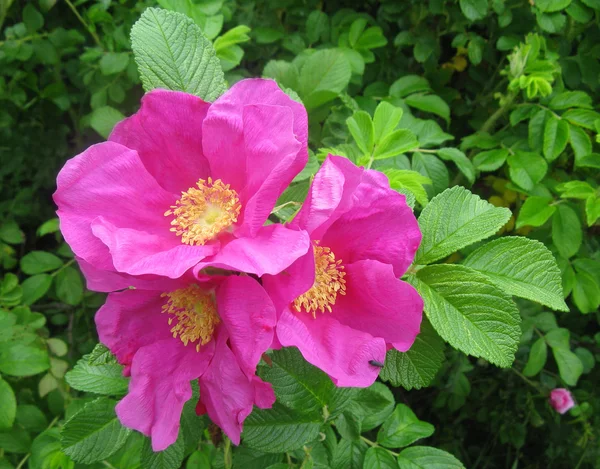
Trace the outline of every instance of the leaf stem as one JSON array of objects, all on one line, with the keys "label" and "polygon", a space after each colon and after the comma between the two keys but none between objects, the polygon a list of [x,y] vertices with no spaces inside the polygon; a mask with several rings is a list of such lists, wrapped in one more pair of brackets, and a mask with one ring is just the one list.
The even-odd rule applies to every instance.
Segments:
[{"label": "leaf stem", "polygon": [[397,457],[398,455],[399,457],[399,453],[397,453],[381,446],[377,443],[370,440],[363,436],[359,437],[366,443],[370,446],[383,449],[388,452]]},{"label": "leaf stem", "polygon": [[497,121],[512,105],[514,100],[517,96],[517,92],[510,92],[507,96],[504,104],[491,115],[484,123],[479,130],[481,132],[490,132],[493,128]]},{"label": "leaf stem", "polygon": [[98,46],[103,49],[103,46],[99,38],[93,29],[90,27],[79,13],[76,8],[70,0],[65,0],[65,1],[78,19],[86,29],[92,37],[97,45]]},{"label": "leaf stem", "polygon": [[224,454],[224,465],[225,469],[232,469],[233,465],[232,461],[231,442],[230,438],[225,437]]},{"label": "leaf stem", "polygon": [[17,39],[13,39],[2,41],[0,41],[0,46],[4,45],[6,42],[13,41],[20,44],[21,43],[30,41],[41,38],[47,37],[50,33],[41,33],[43,34],[39,34],[27,36]]}]

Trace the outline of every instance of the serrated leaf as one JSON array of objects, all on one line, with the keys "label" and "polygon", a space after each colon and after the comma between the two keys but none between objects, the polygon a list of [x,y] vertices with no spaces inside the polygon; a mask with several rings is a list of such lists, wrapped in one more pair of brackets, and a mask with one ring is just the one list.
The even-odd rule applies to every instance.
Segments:
[{"label": "serrated leaf", "polygon": [[109,106],[104,106],[94,110],[90,117],[90,126],[99,134],[106,139],[108,138],[114,127],[117,123],[126,117],[121,112],[114,108]]},{"label": "serrated leaf", "polygon": [[569,125],[565,120],[561,120],[553,116],[546,121],[544,130],[543,145],[543,152],[546,160],[551,161],[555,160],[564,150],[569,140]]},{"label": "serrated leaf", "polygon": [[543,368],[547,360],[547,346],[545,341],[543,337],[536,340],[531,348],[528,360],[526,365],[523,370],[523,374],[528,377],[532,377],[538,374]]},{"label": "serrated leaf", "polygon": [[375,160],[385,159],[402,154],[410,150],[417,148],[419,144],[414,134],[410,130],[404,129],[398,129],[388,134],[375,148],[373,155]]},{"label": "serrated leaf", "polygon": [[549,205],[553,202],[553,198],[534,196],[532,196],[527,198],[523,205],[521,207],[516,223],[516,228],[518,229],[524,226],[531,226],[538,227],[547,222],[556,210],[556,205]]},{"label": "serrated leaf", "polygon": [[425,188],[429,197],[430,198],[438,194],[448,188],[449,182],[449,173],[446,165],[435,156],[435,155],[427,153],[415,152],[412,157],[412,169],[429,178],[432,182],[432,186],[426,186]]},{"label": "serrated leaf", "polygon": [[533,190],[534,186],[543,179],[547,171],[547,163],[542,157],[535,153],[520,151],[515,151],[515,153],[508,156],[507,160],[509,167],[510,178],[515,184],[528,191]]},{"label": "serrated leaf", "polygon": [[424,317],[420,332],[411,348],[405,353],[392,349],[387,352],[385,364],[380,374],[380,378],[385,381],[389,381],[394,386],[401,386],[408,390],[419,389],[429,386],[441,366],[444,359],[444,343],[428,321]]},{"label": "serrated leaf", "polygon": [[422,111],[435,114],[441,117],[448,122],[450,121],[450,109],[447,103],[443,99],[435,95],[413,94],[405,98],[406,103],[411,107],[415,108]]},{"label": "serrated leaf", "polygon": [[582,109],[570,109],[565,112],[561,117],[564,119],[577,126],[585,128],[589,130],[595,130],[595,121],[600,119],[600,113],[592,110]]},{"label": "serrated leaf", "polygon": [[513,236],[498,239],[485,244],[474,251],[466,258],[464,265],[482,273],[491,279],[493,283],[501,288],[509,294],[537,302],[556,310],[563,311],[569,310],[563,299],[563,295],[560,270],[553,255],[542,242],[522,237]]},{"label": "serrated leaf", "polygon": [[552,239],[554,244],[560,255],[568,259],[573,256],[578,252],[582,242],[582,230],[581,223],[575,211],[565,204],[559,204],[552,218]]},{"label": "serrated leaf", "polygon": [[14,422],[16,415],[17,408],[15,395],[9,383],[0,377],[0,430],[10,429]]},{"label": "serrated leaf", "polygon": [[367,388],[359,390],[351,404],[351,409],[361,420],[361,427],[363,432],[370,430],[380,425],[393,411],[395,402],[394,397],[388,387],[378,381]]},{"label": "serrated leaf", "polygon": [[85,355],[78,362],[73,369],[66,374],[65,379],[70,386],[80,391],[106,395],[115,395],[119,396],[124,395],[127,391],[129,380],[122,375],[123,367],[117,363],[112,363],[93,365],[88,362],[89,355]]},{"label": "serrated leaf", "polygon": [[345,121],[351,134],[360,150],[366,155],[370,154],[374,145],[374,126],[370,115],[364,111],[357,111]]},{"label": "serrated leaf", "polygon": [[374,447],[369,448],[365,454],[363,469],[398,469],[398,466],[395,457],[388,451],[382,448]]},{"label": "serrated leaf", "polygon": [[463,152],[455,148],[442,148],[437,151],[438,156],[444,160],[449,161],[453,161],[461,172],[467,179],[472,185],[475,180],[475,169],[472,162],[469,160]]},{"label": "serrated leaf", "polygon": [[451,454],[437,448],[421,446],[415,446],[403,450],[398,457],[398,463],[399,469],[465,469],[463,464]]},{"label": "serrated leaf", "polygon": [[420,92],[430,92],[431,90],[428,80],[423,77],[415,75],[407,75],[400,78],[391,85],[389,91],[390,96],[402,98],[410,94]]},{"label": "serrated leaf", "polygon": [[176,469],[180,468],[184,457],[184,440],[180,436],[175,442],[163,451],[154,452],[151,445],[151,439],[145,438],[141,453],[141,466],[145,469]]},{"label": "serrated leaf", "polygon": [[509,209],[496,207],[480,198],[461,186],[456,186],[447,190],[433,198],[423,210],[419,218],[419,225],[423,234],[423,238],[415,259],[415,264],[427,264],[443,258],[462,248],[493,235],[509,220],[511,213]]},{"label": "serrated leaf", "polygon": [[66,422],[61,431],[61,441],[64,453],[68,455],[75,461],[87,464],[105,459],[117,451],[125,442],[131,432],[128,428],[122,426],[118,420],[114,409],[117,401],[104,398],[99,398],[85,405],[82,409]]},{"label": "serrated leaf", "polygon": [[44,251],[32,251],[22,257],[20,262],[21,270],[26,274],[33,275],[54,270],[59,268],[63,265],[63,261],[55,255]]},{"label": "serrated leaf", "polygon": [[307,109],[310,110],[336,98],[346,87],[349,84],[351,76],[351,67],[344,53],[338,49],[324,49],[316,52],[308,57],[304,63],[300,72],[299,83],[299,93]]},{"label": "serrated leaf", "polygon": [[390,417],[384,422],[377,435],[377,442],[383,446],[390,448],[398,448],[410,445],[419,439],[428,437],[432,435],[435,429],[431,424],[419,420],[409,407],[403,404],[398,404]]},{"label": "serrated leaf", "polygon": [[476,169],[480,171],[490,172],[499,169],[504,163],[509,153],[507,149],[495,149],[478,153],[473,159],[473,163]]},{"label": "serrated leaf", "polygon": [[375,111],[373,120],[374,132],[374,141],[377,145],[392,132],[394,131],[401,119],[403,114],[402,108],[397,107],[383,100],[377,107]]},{"label": "serrated leaf", "polygon": [[364,465],[364,459],[366,451],[368,447],[366,443],[362,440],[356,441],[350,441],[343,438],[336,447],[331,458],[331,469],[362,469]]},{"label": "serrated leaf", "polygon": [[181,91],[196,95],[207,101],[213,101],[225,91],[226,87],[221,67],[212,45],[192,19],[183,14],[154,8],[147,8],[134,25],[131,33],[132,47],[145,91],[157,88]]},{"label": "serrated leaf", "polygon": [[582,91],[565,91],[560,93],[559,93],[552,98],[549,104],[549,108],[556,110],[562,110],[574,107],[590,109],[592,108],[592,99],[588,94]]},{"label": "serrated leaf", "polygon": [[427,193],[423,185],[431,185],[431,180],[417,172],[409,170],[391,169],[384,168],[382,171],[388,178],[390,183],[390,187],[396,190],[405,189],[409,190],[423,207],[428,203]]},{"label": "serrated leaf", "polygon": [[498,288],[484,275],[462,265],[444,265],[428,266],[418,271],[417,276],[409,276],[408,281],[415,286],[423,298],[425,311],[429,320],[439,335],[454,347],[472,356],[484,358],[492,363],[505,368],[512,364],[520,337],[520,315],[510,296]]},{"label": "serrated leaf", "polygon": [[488,0],[460,0],[459,3],[461,9],[466,18],[471,21],[475,21],[483,19],[487,16],[488,6]]},{"label": "serrated leaf", "polygon": [[562,198],[571,198],[580,199],[584,200],[593,195],[595,195],[596,189],[586,182],[582,181],[569,181],[569,182],[558,184],[555,189],[559,192]]},{"label": "serrated leaf", "polygon": [[244,421],[243,441],[246,446],[268,453],[279,453],[297,449],[316,438],[319,432],[322,420],[319,416],[298,413],[279,404],[275,403],[272,409],[264,410],[257,409]]}]

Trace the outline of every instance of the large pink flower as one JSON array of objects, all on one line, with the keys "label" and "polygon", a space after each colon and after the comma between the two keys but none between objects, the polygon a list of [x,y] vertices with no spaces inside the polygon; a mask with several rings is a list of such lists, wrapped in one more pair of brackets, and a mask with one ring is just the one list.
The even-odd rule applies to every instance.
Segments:
[{"label": "large pink flower", "polygon": [[[154,451],[164,450],[177,439],[182,408],[192,395],[191,381],[198,379],[200,388],[199,411],[207,412],[212,421],[219,425],[235,444],[239,444],[243,421],[250,413],[254,405],[264,408],[271,407],[275,399],[272,388],[255,375],[256,367],[262,355],[272,343],[276,318],[274,306],[265,291],[257,281],[248,276],[204,277],[197,279],[187,274],[178,280],[163,279],[161,288],[128,290],[109,294],[106,303],[95,316],[100,339],[125,367],[125,375],[131,375],[129,392],[115,408],[122,424],[151,437]],[[129,283],[144,287],[149,285],[132,278]]]},{"label": "large pink flower", "polygon": [[314,248],[279,275],[262,277],[265,287],[273,299],[279,316],[276,331],[278,341],[282,346],[297,346],[306,360],[325,371],[340,386],[369,386],[376,378],[388,348],[406,351],[411,347],[420,329],[423,305],[422,299],[412,286],[398,279],[410,265],[421,240],[421,234],[416,220],[403,195],[391,190],[386,177],[378,172],[359,168],[345,158],[329,156],[315,177],[305,203],[290,226],[309,233]]},{"label": "large pink flower", "polygon": [[310,248],[306,235],[277,224],[263,226],[279,196],[307,161],[307,118],[305,108],[280,90],[274,81],[255,79],[240,81],[211,105],[195,96],[180,92],[155,90],[145,95],[139,112],[117,124],[107,142],[92,146],[66,163],[58,177],[58,188],[54,196],[64,236],[78,258],[97,269],[136,275],[157,275],[177,278],[193,266],[212,266],[262,275],[278,273]]}]

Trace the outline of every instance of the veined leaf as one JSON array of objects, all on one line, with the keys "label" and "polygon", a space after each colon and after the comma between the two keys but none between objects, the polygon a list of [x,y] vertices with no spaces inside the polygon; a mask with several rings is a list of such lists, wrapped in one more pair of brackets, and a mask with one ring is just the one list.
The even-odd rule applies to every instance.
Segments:
[{"label": "veined leaf", "polygon": [[366,155],[370,154],[373,148],[374,142],[374,126],[370,115],[364,111],[357,111],[345,121],[351,134],[360,150]]},{"label": "veined leaf", "polygon": [[569,124],[565,121],[552,116],[552,117],[548,119],[545,125],[543,140],[543,151],[545,158],[549,161],[555,160],[564,150],[569,140]]},{"label": "veined leaf", "polygon": [[531,226],[538,227],[546,223],[556,210],[556,206],[549,203],[553,202],[553,198],[535,196],[532,196],[527,198],[525,202],[521,207],[516,223],[516,228],[518,229],[524,226]]},{"label": "veined leaf", "polygon": [[384,422],[377,435],[377,442],[383,446],[390,448],[398,448],[410,445],[419,439],[428,437],[432,435],[435,429],[431,424],[419,420],[409,407],[403,404],[398,404],[390,417]]},{"label": "veined leaf", "polygon": [[554,214],[552,220],[552,239],[554,244],[560,255],[568,259],[577,253],[582,243],[582,230],[581,223],[575,211],[570,207],[564,204],[557,205],[557,210]]},{"label": "veined leaf", "polygon": [[455,148],[442,148],[437,151],[438,156],[444,160],[449,161],[453,161],[461,172],[462,172],[470,183],[473,184],[475,180],[475,169],[472,162],[469,160],[463,152]]},{"label": "veined leaf", "polygon": [[384,449],[376,447],[371,447],[366,451],[365,456],[364,462],[363,469],[398,469],[398,465],[394,456],[388,451]]},{"label": "veined leaf", "polygon": [[531,348],[528,360],[523,372],[524,376],[531,377],[537,375],[543,368],[547,360],[547,346],[544,338],[542,337],[536,340]]},{"label": "veined leaf", "polygon": [[88,354],[80,360],[73,369],[66,374],[65,378],[69,385],[78,390],[88,392],[105,395],[124,395],[127,391],[129,380],[122,375],[123,367],[117,363],[113,363],[93,365],[88,362]]},{"label": "veined leaf", "polygon": [[415,446],[405,449],[398,455],[398,463],[399,469],[465,469],[462,463],[451,454],[437,448],[422,446]]}]

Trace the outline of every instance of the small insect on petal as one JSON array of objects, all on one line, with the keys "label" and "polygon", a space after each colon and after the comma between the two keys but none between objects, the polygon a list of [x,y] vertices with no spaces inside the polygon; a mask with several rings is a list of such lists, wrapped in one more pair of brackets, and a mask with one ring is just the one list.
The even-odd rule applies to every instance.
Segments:
[{"label": "small insect on petal", "polygon": [[374,360],[370,360],[369,363],[370,365],[381,368],[384,367],[384,363],[382,363],[378,361]]}]

